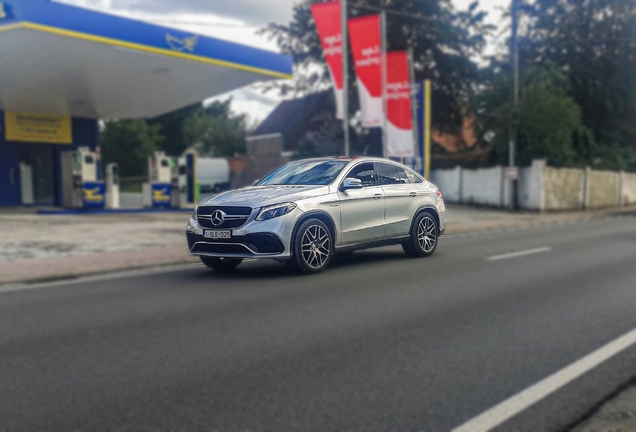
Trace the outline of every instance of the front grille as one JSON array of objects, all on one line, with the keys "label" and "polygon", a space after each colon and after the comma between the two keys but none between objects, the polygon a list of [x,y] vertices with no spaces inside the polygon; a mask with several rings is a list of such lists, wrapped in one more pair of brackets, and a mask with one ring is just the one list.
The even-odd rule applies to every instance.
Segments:
[{"label": "front grille", "polygon": [[241,254],[253,252],[263,254],[279,254],[284,252],[285,248],[282,242],[276,235],[269,233],[259,233],[227,239],[209,240],[193,233],[187,233],[188,243],[193,253],[201,252],[220,253],[241,253]]},{"label": "front grille", "polygon": [[[238,228],[244,225],[247,221],[252,212],[252,208],[248,207],[224,206],[208,206],[204,207],[199,207],[197,211],[197,218],[200,226],[205,228],[220,229]],[[213,221],[219,221],[216,212],[219,211],[223,213],[223,220],[215,225]]]}]

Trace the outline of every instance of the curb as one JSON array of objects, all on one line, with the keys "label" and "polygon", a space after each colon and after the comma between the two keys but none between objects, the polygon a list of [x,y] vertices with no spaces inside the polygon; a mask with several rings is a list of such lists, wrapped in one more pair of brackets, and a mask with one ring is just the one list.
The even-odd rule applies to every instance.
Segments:
[{"label": "curb", "polygon": [[[183,264],[195,263],[195,257],[187,255],[181,258],[172,258],[158,259],[141,262],[130,262],[124,265],[120,264],[106,265],[102,267],[85,269],[77,268],[55,272],[48,273],[31,277],[16,276],[0,277],[0,287],[4,287],[12,285],[27,285],[77,279],[88,276],[92,276],[130,270],[138,270],[146,268],[168,266]],[[97,260],[99,255],[94,255]]]},{"label": "curb", "polygon": [[95,215],[124,214],[131,214],[176,213],[192,213],[192,209],[185,209],[163,208],[153,209],[152,208],[144,209],[132,208],[128,209],[125,208],[121,209],[106,209],[92,210],[88,209],[80,210],[57,209],[51,210],[38,210],[37,215],[55,215],[59,216],[64,215],[80,215],[84,216]]}]

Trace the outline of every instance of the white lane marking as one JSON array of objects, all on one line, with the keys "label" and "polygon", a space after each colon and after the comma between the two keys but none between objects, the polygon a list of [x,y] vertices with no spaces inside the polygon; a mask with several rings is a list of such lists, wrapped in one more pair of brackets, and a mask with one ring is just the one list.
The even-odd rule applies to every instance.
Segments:
[{"label": "white lane marking", "polygon": [[496,261],[524,256],[541,253],[550,251],[553,248],[549,247],[543,247],[521,251],[515,252],[499,255],[492,256],[486,259],[489,261]]},{"label": "white lane marking", "polygon": [[506,400],[494,407],[456,428],[451,432],[485,432],[493,429],[529,407],[597,366],[630,347],[636,343],[636,329],[635,329],[620,337],[528,388]]}]

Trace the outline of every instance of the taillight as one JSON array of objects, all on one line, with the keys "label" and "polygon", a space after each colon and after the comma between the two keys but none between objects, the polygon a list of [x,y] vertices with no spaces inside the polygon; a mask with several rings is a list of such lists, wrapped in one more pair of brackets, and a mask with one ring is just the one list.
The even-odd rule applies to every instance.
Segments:
[{"label": "taillight", "polygon": [[439,190],[436,191],[437,196],[443,199],[443,195],[441,191]]}]

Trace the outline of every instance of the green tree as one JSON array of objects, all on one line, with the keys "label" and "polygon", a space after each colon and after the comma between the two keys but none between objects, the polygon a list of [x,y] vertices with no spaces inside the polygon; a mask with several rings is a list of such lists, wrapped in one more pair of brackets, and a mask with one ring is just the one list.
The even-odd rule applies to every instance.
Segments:
[{"label": "green tree", "polygon": [[568,93],[581,109],[582,122],[591,132],[594,139],[581,139],[575,136],[574,144],[578,154],[585,162],[595,166],[616,169],[636,168],[636,89],[636,2],[632,0],[537,0],[525,5],[522,10],[523,19],[526,24],[520,46],[522,67],[556,65],[565,76],[569,84]]},{"label": "green tree", "polygon": [[187,118],[183,124],[183,135],[188,142],[192,143],[202,155],[218,157],[230,157],[237,153],[245,153],[246,140],[248,123],[246,115],[237,115],[231,111],[232,98],[222,101],[216,101],[207,107]]},{"label": "green tree", "polygon": [[[534,158],[546,158],[551,165],[560,166],[582,164],[583,159],[575,146],[574,138],[592,140],[588,130],[583,126],[581,109],[569,94],[569,84],[566,76],[556,68],[533,67],[526,69],[521,76],[517,152],[516,163],[522,165],[529,165]],[[508,164],[509,121],[511,80],[508,73],[501,70],[491,76],[487,89],[474,99],[477,118],[477,136],[492,145],[494,160],[501,164]]]},{"label": "green tree", "polygon": [[[416,80],[432,79],[434,88],[433,101],[435,108],[433,115],[434,127],[441,130],[456,130],[462,123],[462,107],[473,92],[478,75],[477,66],[472,59],[480,54],[485,45],[485,36],[492,28],[484,23],[485,13],[478,10],[478,2],[473,3],[466,12],[457,12],[449,0],[392,0],[387,8],[387,37],[389,51],[413,48]],[[305,0],[294,6],[292,21],[288,24],[271,24],[261,32],[276,41],[282,52],[292,56],[296,68],[295,81],[291,84],[277,85],[283,94],[291,92],[308,93],[327,88],[331,82],[309,5],[316,0]],[[349,16],[354,17],[377,13],[386,2],[379,0],[359,0],[349,9]],[[349,61],[349,105],[352,115],[359,109],[358,98],[355,89],[354,61]],[[332,104],[324,108],[332,111],[336,110]]]},{"label": "green tree", "polygon": [[147,157],[155,151],[164,139],[160,133],[161,125],[150,125],[144,120],[107,121],[100,135],[100,142],[104,163],[118,163],[121,177],[146,175],[147,165]]},{"label": "green tree", "polygon": [[149,120],[148,121],[150,125],[160,125],[162,134],[165,138],[160,145],[160,149],[166,152],[166,154],[175,156],[180,155],[189,147],[193,144],[189,141],[190,137],[186,136],[183,129],[186,121],[193,116],[199,114],[203,111],[203,104],[197,103],[182,108]]}]

